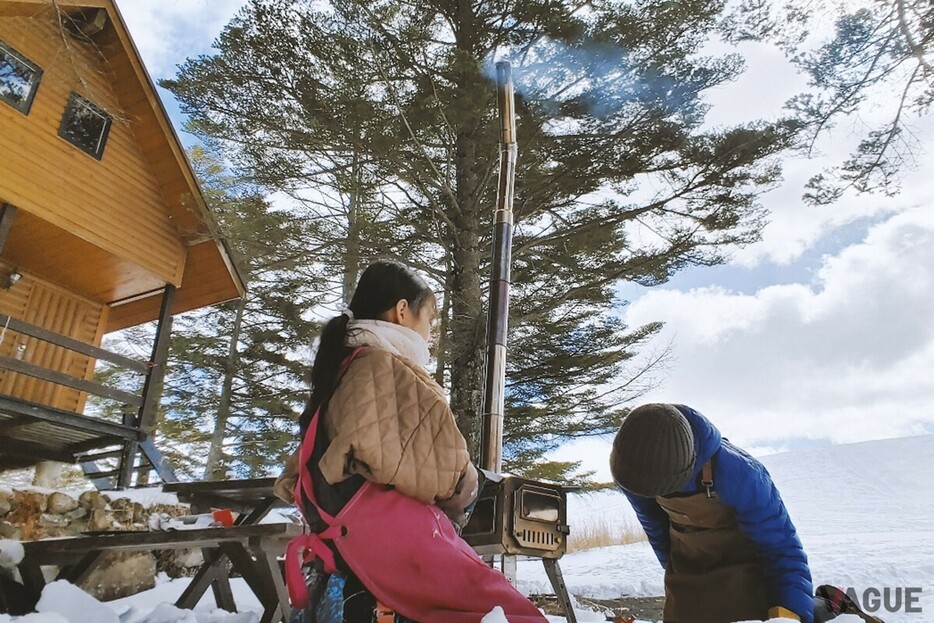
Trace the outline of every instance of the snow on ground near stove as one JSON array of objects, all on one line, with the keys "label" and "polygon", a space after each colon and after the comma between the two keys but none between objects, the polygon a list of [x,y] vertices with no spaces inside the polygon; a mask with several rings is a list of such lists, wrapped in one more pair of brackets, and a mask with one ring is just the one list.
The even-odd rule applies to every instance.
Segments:
[{"label": "snow on ground near stove", "polygon": [[[857,588],[860,595],[867,588],[922,587],[921,614],[877,612],[888,623],[934,622],[934,435],[834,446],[769,456],[762,459],[775,480],[799,533],[809,558],[815,583]],[[559,563],[571,593],[600,598],[627,596],[654,596],[663,594],[663,572],[647,542],[568,554]],[[605,492],[597,494],[573,496],[569,503],[569,524],[573,527],[615,519],[634,521],[634,514],[622,494]],[[540,561],[524,560],[519,562],[519,588],[527,593],[552,592]]]}]

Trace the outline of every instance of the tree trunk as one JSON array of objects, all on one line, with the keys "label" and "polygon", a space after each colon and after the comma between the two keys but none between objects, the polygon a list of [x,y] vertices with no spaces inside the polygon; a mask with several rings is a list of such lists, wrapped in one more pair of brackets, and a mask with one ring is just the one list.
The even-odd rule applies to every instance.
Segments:
[{"label": "tree trunk", "polygon": [[351,176],[350,195],[347,214],[347,238],[345,248],[342,294],[343,302],[345,306],[349,305],[357,282],[360,259],[360,226],[358,222],[358,211],[360,187],[360,171],[358,154],[355,148],[351,170]]},{"label": "tree trunk", "polygon": [[458,139],[457,159],[458,163],[456,195],[459,203],[454,220],[456,231],[451,233],[454,243],[451,255],[450,285],[452,295],[450,329],[451,405],[459,426],[466,438],[473,456],[479,450],[480,436],[480,414],[484,368],[484,319],[482,301],[482,290],[480,236],[482,219],[474,198],[477,189],[476,160],[476,140],[465,132]]},{"label": "tree trunk", "polygon": [[445,261],[446,267],[444,289],[444,297],[441,310],[439,312],[438,340],[435,349],[436,361],[437,365],[434,377],[439,386],[445,386],[445,375],[449,345],[449,328],[451,304],[451,294],[452,290],[451,277],[451,265],[450,256],[446,256]]},{"label": "tree trunk", "polygon": [[[461,106],[455,101],[455,107],[468,113],[459,123],[454,156],[456,205],[452,207],[451,214],[455,229],[450,236],[452,240],[450,282],[452,293],[450,331],[451,406],[472,455],[479,456],[481,417],[480,411],[483,391],[485,325],[482,302],[482,284],[485,280],[480,272],[482,262],[480,239],[483,220],[480,182],[487,155],[480,146],[484,121],[482,111],[474,106]],[[474,7],[470,0],[457,0],[455,37],[458,52],[466,58],[478,58]],[[475,88],[478,83],[478,67],[468,63],[462,63],[454,83],[458,85],[457,100],[467,101],[476,100]]]},{"label": "tree trunk", "polygon": [[222,480],[226,478],[226,470],[223,462],[224,454],[223,448],[227,425],[231,410],[232,392],[233,381],[236,374],[240,358],[238,346],[246,304],[246,297],[242,297],[239,302],[230,340],[229,350],[218,408],[215,425],[212,435],[205,471],[205,480]]},{"label": "tree trunk", "polygon": [[476,456],[480,441],[480,406],[482,398],[483,367],[484,363],[483,340],[483,327],[481,309],[481,284],[478,272],[479,258],[476,245],[454,250],[455,267],[452,271],[452,288],[457,294],[452,302],[451,337],[451,407],[456,416],[458,425],[466,438],[472,455]]},{"label": "tree trunk", "polygon": [[53,489],[59,487],[62,470],[65,464],[53,461],[42,461],[36,464],[32,485],[38,487]]}]

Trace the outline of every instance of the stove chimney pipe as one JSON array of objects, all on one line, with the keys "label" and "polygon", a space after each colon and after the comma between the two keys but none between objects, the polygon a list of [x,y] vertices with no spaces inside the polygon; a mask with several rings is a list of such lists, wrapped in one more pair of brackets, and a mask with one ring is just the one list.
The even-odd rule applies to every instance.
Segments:
[{"label": "stove chimney pipe", "polygon": [[485,380],[482,410],[480,468],[498,473],[502,471],[502,448],[510,277],[511,251],[513,228],[513,200],[517,151],[513,86],[511,68],[509,62],[497,62],[496,67],[498,108],[501,128],[499,177],[496,209],[493,222],[493,258],[489,294]]}]

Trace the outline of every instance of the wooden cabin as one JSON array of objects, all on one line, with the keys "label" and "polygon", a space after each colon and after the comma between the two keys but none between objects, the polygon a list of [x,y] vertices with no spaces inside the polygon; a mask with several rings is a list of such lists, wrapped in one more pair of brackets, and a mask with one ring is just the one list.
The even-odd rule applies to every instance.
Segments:
[{"label": "wooden cabin", "polygon": [[[178,139],[113,0],[0,0],[0,469],[24,467],[43,460],[78,462],[99,481],[115,475],[115,484],[129,485],[136,460],[154,465],[160,460],[148,436],[157,399],[154,395],[165,361],[171,315],[236,298],[244,294],[244,285],[212,217]],[[133,361],[100,349],[103,334],[157,319],[159,328],[149,361]],[[99,358],[140,374],[141,390],[134,392],[103,386],[91,380]],[[122,422],[82,414],[89,392],[125,404]],[[109,474],[92,471],[107,456],[120,456],[122,464]]]}]

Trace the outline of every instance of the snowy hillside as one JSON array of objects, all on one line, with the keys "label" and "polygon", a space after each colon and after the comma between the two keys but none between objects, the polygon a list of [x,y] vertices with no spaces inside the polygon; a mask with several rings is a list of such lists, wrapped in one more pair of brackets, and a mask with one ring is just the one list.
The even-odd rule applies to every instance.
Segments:
[{"label": "snowy hillside", "polygon": [[[769,456],[762,459],[777,483],[809,556],[815,582],[855,588],[861,593],[866,588],[922,587],[921,614],[877,612],[888,623],[934,621],[934,435],[834,446]],[[559,563],[571,593],[607,599],[623,596],[651,596],[663,593],[663,574],[648,543],[640,543],[566,555]],[[568,505],[571,527],[618,518],[629,521],[635,516],[622,494],[606,492],[598,494],[574,496]],[[539,561],[519,562],[519,587],[526,592],[549,592],[549,584]]]}]

